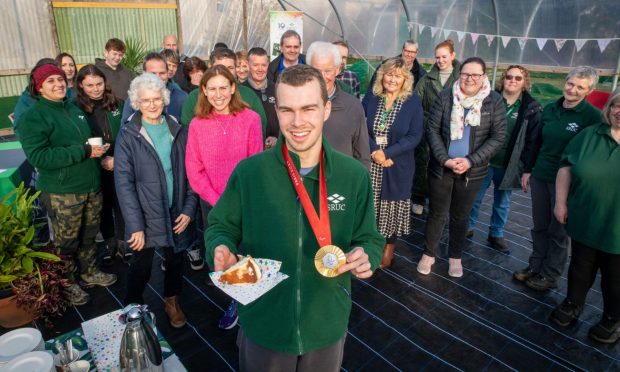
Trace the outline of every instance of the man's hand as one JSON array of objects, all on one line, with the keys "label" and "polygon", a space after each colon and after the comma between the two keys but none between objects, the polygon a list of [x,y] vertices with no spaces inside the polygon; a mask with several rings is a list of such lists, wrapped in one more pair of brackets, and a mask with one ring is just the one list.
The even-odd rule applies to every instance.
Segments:
[{"label": "man's hand", "polygon": [[237,258],[230,250],[226,245],[220,245],[215,248],[214,253],[214,271],[224,271],[232,266],[237,263]]},{"label": "man's hand", "polygon": [[361,279],[365,279],[370,277],[373,273],[371,270],[371,265],[368,256],[364,251],[364,247],[357,247],[345,255],[347,263],[338,269],[339,274],[349,271],[356,277]]},{"label": "man's hand", "polygon": [[130,239],[126,242],[128,243],[130,248],[135,251],[139,251],[143,249],[145,244],[145,242],[144,231],[139,231],[131,234]]}]

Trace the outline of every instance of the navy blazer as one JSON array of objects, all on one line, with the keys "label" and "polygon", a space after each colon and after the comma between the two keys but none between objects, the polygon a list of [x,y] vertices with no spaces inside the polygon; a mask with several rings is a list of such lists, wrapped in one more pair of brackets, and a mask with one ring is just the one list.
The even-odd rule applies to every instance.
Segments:
[{"label": "navy blazer", "polygon": [[[384,151],[386,158],[392,159],[394,163],[392,167],[384,168],[381,189],[381,200],[404,200],[410,198],[413,179],[415,171],[415,161],[414,150],[423,137],[423,110],[419,96],[413,92],[403,104],[388,132],[388,144]],[[380,149],[376,142],[373,127],[377,110],[382,98],[374,95],[365,95],[363,104],[367,120],[370,146],[370,152]]]}]

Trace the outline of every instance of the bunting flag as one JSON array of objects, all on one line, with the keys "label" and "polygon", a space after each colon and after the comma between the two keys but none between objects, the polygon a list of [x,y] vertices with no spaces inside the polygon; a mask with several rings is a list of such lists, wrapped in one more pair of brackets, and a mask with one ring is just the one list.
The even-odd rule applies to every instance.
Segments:
[{"label": "bunting flag", "polygon": [[491,46],[495,37],[494,35],[485,35],[489,48]]},{"label": "bunting flag", "polygon": [[554,40],[556,47],[557,51],[560,52],[560,51],[563,47],[567,40],[565,39],[554,39]]},{"label": "bunting flag", "polygon": [[431,36],[433,39],[440,30],[444,39],[448,39],[451,33],[454,32],[457,34],[458,41],[461,42],[465,36],[470,35],[473,45],[476,45],[477,41],[481,35],[485,35],[489,48],[496,37],[501,38],[502,46],[506,48],[512,39],[516,39],[522,51],[525,47],[528,40],[535,40],[540,52],[544,49],[548,41],[552,40],[555,45],[558,52],[563,48],[567,41],[572,40],[575,45],[576,51],[580,52],[584,45],[589,41],[596,41],[602,54],[612,41],[620,41],[620,38],[592,39],[566,39],[544,38],[533,38],[513,36],[497,35],[482,34],[470,32],[446,29],[439,27],[426,25],[415,22],[408,22],[407,27],[410,32],[415,29],[416,24],[418,28],[418,34],[421,34],[427,27],[430,28]]},{"label": "bunting flag", "polygon": [[504,48],[506,48],[508,44],[512,38],[508,36],[501,36],[502,43]]},{"label": "bunting flag", "polygon": [[577,52],[579,52],[585,44],[588,41],[585,39],[575,39],[574,41]]},{"label": "bunting flag", "polygon": [[611,41],[611,39],[599,39],[598,38],[597,43],[600,49],[602,54],[604,51],[607,47]]},{"label": "bunting flag", "polygon": [[478,39],[480,35],[476,33],[471,33],[470,36],[473,44],[476,45]]}]

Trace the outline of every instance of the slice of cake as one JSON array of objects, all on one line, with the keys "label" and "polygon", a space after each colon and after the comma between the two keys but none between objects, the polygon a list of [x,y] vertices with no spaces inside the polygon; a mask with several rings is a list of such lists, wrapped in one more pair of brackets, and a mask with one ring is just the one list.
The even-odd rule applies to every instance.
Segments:
[{"label": "slice of cake", "polygon": [[224,272],[222,274],[219,279],[219,282],[225,284],[239,285],[256,284],[261,277],[261,271],[259,265],[253,260],[251,256],[246,256],[246,257],[234,265]]}]

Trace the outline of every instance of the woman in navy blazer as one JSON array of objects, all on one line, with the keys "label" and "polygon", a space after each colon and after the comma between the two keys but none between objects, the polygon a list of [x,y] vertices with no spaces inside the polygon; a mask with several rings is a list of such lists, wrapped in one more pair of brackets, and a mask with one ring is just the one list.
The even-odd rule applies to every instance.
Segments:
[{"label": "woman in navy blazer", "polygon": [[381,265],[382,269],[391,265],[395,241],[398,236],[408,235],[410,231],[410,195],[415,168],[414,150],[423,136],[423,110],[419,97],[412,92],[413,77],[401,58],[391,58],[378,68],[375,82],[372,88],[372,95],[365,96],[363,101],[367,122],[372,162],[371,167],[371,178],[373,183],[375,208],[378,230],[386,239]]}]

